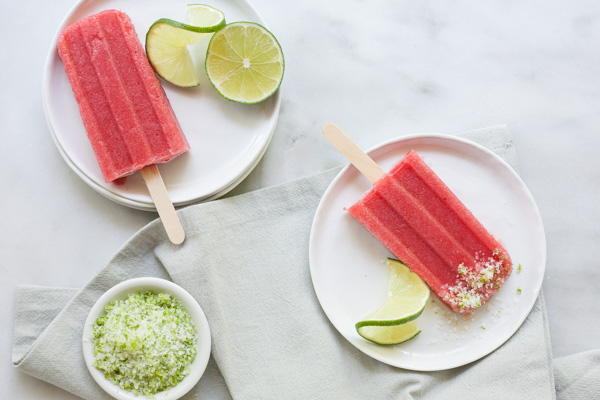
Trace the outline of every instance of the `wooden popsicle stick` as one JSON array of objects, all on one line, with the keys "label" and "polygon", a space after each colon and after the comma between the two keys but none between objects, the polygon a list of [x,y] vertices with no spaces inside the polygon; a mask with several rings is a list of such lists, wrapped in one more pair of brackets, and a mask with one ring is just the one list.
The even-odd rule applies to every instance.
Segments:
[{"label": "wooden popsicle stick", "polygon": [[331,123],[324,126],[323,131],[324,135],[334,146],[339,151],[366,177],[373,183],[379,180],[386,172],[380,167],[362,150],[336,125]]},{"label": "wooden popsicle stick", "polygon": [[171,242],[175,244],[181,244],[185,238],[185,233],[168,193],[156,164],[152,164],[142,168],[141,172],[164,227]]}]

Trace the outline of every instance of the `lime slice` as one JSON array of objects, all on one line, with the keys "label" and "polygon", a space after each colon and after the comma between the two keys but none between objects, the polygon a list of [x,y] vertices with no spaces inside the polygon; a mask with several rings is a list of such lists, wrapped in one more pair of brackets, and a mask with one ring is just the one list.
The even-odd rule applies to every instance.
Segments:
[{"label": "lime slice", "polygon": [[402,343],[412,339],[418,335],[421,332],[414,321],[412,321],[404,324],[391,326],[365,326],[357,328],[357,332],[364,338],[377,344],[384,345],[393,345]]},{"label": "lime slice", "polygon": [[187,4],[187,24],[198,27],[212,27],[216,29],[210,32],[214,32],[225,26],[225,18],[222,12],[210,6],[202,4]]},{"label": "lime slice", "polygon": [[282,82],[284,71],[284,57],[280,46],[275,37],[265,28],[259,24],[248,22],[236,22],[227,25],[213,36],[209,44],[206,59],[206,70],[209,79],[218,92],[226,99],[236,102],[251,104],[261,102],[276,92]]},{"label": "lime slice", "polygon": [[151,65],[160,77],[174,85],[182,87],[191,87],[198,86],[200,82],[187,46],[194,44],[204,36],[215,32],[225,26],[225,18],[221,12],[211,7],[199,5],[188,7],[188,15],[191,11],[193,22],[198,25],[193,26],[165,18],[157,20],[149,29],[146,36],[146,53]]},{"label": "lime slice", "polygon": [[420,332],[414,320],[420,316],[428,302],[430,294],[428,286],[415,274],[399,260],[388,258],[388,297],[385,303],[377,310],[355,325],[358,333],[366,339],[379,344],[398,344],[414,338]]}]

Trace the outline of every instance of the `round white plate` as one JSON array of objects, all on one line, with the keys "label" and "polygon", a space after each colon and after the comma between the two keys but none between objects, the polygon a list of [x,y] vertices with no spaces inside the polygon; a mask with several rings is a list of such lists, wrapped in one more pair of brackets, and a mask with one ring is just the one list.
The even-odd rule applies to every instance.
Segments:
[{"label": "round white plate", "polygon": [[[386,142],[369,151],[370,155],[386,172],[409,151],[414,149],[491,233],[504,244],[514,263],[515,269],[502,288],[467,321],[450,311],[434,295],[423,313],[416,321],[422,332],[413,340],[395,346],[380,346],[365,340],[357,334],[354,325],[383,304],[387,295],[387,275],[386,258],[393,255],[343,209],[357,202],[372,184],[352,166],[348,166],[341,171],[324,194],[313,221],[310,240],[310,267],[314,288],[323,309],[332,323],[347,340],[364,353],[387,364],[412,370],[427,371],[442,370],[465,365],[490,353],[500,346],[516,332],[530,312],[542,287],[546,256],[545,236],[542,221],[536,205],[526,186],[512,168],[492,152],[472,142],[454,137],[441,135],[414,135]],[[519,263],[522,267],[521,273],[515,271]]]},{"label": "round white plate", "polygon": [[[281,99],[280,92],[263,102],[255,105],[247,105],[230,102],[222,98],[214,89],[207,78],[204,69],[204,60],[208,37],[195,44],[190,50],[202,82],[198,88],[182,89],[161,81],[191,147],[190,152],[158,167],[174,204],[179,206],[222,196],[242,181],[259,162],[270,142],[277,122]],[[185,22],[187,1],[166,1],[154,0],[136,1],[114,0],[79,1],[65,18],[58,30],[50,48],[45,68],[43,84],[43,102],[48,125],[60,153],[74,172],[99,193],[121,204],[144,210],[155,210],[141,175],[137,173],[127,177],[123,184],[105,183],[86,135],[76,102],[60,59],[56,51],[56,41],[59,33],[68,25],[87,16],[106,9],[118,9],[125,12],[130,16],[142,43],[145,43],[145,34],[153,22],[164,17]],[[208,3],[224,12],[228,22],[244,20],[266,24],[252,6],[245,0],[218,0]]]}]

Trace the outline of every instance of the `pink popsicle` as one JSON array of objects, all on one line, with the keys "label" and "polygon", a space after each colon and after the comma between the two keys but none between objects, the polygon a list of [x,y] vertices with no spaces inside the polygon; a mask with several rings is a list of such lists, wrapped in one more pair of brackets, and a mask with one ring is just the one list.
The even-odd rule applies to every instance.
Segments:
[{"label": "pink popsicle", "polygon": [[164,91],[147,59],[130,19],[125,13],[115,10],[107,10],[81,20],[67,27],[59,37],[57,47],[77,102],[86,131],[106,183],[128,175],[149,165],[168,161],[189,150],[189,146]]},{"label": "pink popsicle", "polygon": [[502,285],[512,270],[512,262],[506,250],[482,225],[435,173],[427,165],[416,152],[411,151],[373,186],[358,202],[348,209],[349,213],[367,229],[397,257],[407,265],[425,281],[436,295],[455,312],[469,314],[487,301]]}]

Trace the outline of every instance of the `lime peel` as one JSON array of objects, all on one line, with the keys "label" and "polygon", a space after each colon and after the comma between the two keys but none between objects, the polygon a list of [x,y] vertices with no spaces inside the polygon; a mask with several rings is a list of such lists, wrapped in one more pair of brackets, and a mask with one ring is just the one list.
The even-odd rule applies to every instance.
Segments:
[{"label": "lime peel", "polygon": [[415,337],[421,332],[414,321],[422,314],[430,298],[430,291],[426,284],[406,266],[399,260],[388,258],[388,272],[389,276],[388,287],[388,298],[382,306],[363,320],[354,325],[358,333],[364,338],[375,343],[386,345],[403,343]]},{"label": "lime peel", "polygon": [[357,332],[365,339],[380,345],[393,345],[403,343],[416,337],[421,332],[418,328],[415,322],[412,321],[404,324],[389,326],[365,326],[357,328]]},{"label": "lime peel", "polygon": [[225,26],[225,16],[221,11],[213,7],[203,4],[187,4],[187,20],[189,25],[196,27],[213,28],[210,32],[214,32]]},{"label": "lime peel", "polygon": [[210,82],[221,95],[228,100],[241,103],[254,104],[263,101],[272,95],[279,89],[284,75],[285,63],[281,46],[273,34],[260,24],[242,21],[229,24],[213,35],[209,44],[205,64],[207,74]]},{"label": "lime peel", "polygon": [[183,87],[194,87],[201,84],[187,46],[192,45],[208,34],[212,34],[225,26],[225,18],[223,13],[212,7],[204,5],[194,5],[194,7],[188,7],[188,18],[193,19],[194,25],[187,24],[166,18],[162,18],[154,22],[150,27],[146,35],[146,42],[145,46],[148,59],[155,72],[164,80],[176,86]]}]

